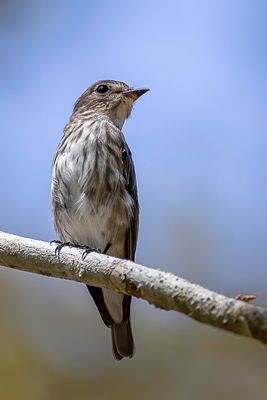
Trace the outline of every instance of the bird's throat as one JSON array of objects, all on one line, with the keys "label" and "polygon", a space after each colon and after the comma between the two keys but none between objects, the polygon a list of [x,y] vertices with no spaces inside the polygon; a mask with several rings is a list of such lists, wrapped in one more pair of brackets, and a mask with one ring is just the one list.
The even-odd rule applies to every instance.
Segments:
[{"label": "bird's throat", "polygon": [[129,117],[132,110],[132,106],[133,102],[131,99],[124,99],[124,101],[120,102],[117,106],[112,109],[110,113],[110,117],[113,123],[120,129],[122,129],[122,127],[126,119]]}]

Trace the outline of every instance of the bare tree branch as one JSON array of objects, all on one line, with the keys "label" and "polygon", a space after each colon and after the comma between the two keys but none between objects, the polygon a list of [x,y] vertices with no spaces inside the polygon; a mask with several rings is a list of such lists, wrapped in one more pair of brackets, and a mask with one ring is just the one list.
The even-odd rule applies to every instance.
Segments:
[{"label": "bare tree branch", "polygon": [[194,319],[216,327],[259,340],[267,345],[267,309],[262,307],[250,304],[231,298],[222,295],[185,280],[172,274],[149,268],[133,262],[112,257],[94,252],[87,255],[86,259],[82,260],[82,249],[63,247],[58,257],[55,253],[55,247],[46,242],[34,240],[0,232],[0,265],[16,269],[58,278],[67,279],[96,286],[108,288],[130,295],[144,299],[162,309],[182,312]]}]

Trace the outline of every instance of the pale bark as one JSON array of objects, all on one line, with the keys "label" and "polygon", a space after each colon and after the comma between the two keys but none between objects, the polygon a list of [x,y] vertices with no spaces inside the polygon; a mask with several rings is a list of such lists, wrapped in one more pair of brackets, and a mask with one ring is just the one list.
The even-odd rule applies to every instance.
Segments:
[{"label": "pale bark", "polygon": [[167,310],[172,310],[184,313],[194,319],[216,327],[259,340],[267,345],[267,309],[262,307],[250,304],[231,298],[222,295],[185,280],[171,273],[163,272],[157,269],[152,269],[130,261],[119,259],[94,252],[88,254],[85,260],[82,259],[83,249],[63,247],[59,256],[54,252],[57,245],[0,232],[0,265],[16,269],[53,277],[71,280],[88,284],[95,286],[113,289],[123,293],[144,299],[157,307]]}]

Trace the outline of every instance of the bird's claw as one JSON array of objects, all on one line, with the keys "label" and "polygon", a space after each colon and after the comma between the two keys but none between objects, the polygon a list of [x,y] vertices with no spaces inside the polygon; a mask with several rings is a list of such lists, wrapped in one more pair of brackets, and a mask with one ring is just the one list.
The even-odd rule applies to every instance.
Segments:
[{"label": "bird's claw", "polygon": [[[62,249],[62,248],[66,246],[71,247],[75,247],[80,249],[84,249],[83,253],[82,254],[82,260],[85,260],[86,256],[92,252],[102,253],[101,249],[97,248],[92,248],[88,246],[82,245],[81,246],[70,242],[62,242],[58,240],[52,240],[50,243],[50,245],[55,244],[53,243],[57,244],[56,248],[55,249],[55,253],[58,257],[59,256]],[[109,247],[109,243],[103,253],[104,255],[105,253]]]},{"label": "bird's claw", "polygon": [[73,246],[72,243],[68,242],[62,242],[58,240],[54,240],[50,242],[50,244],[54,243],[58,244],[57,245],[55,249],[55,255],[59,256],[62,249],[62,248],[66,246],[71,247]]},{"label": "bird's claw", "polygon": [[55,244],[61,244],[62,242],[58,240],[52,240],[51,242],[50,240],[50,245]]},{"label": "bird's claw", "polygon": [[85,249],[82,254],[82,260],[85,260],[86,256],[92,252],[102,253],[101,252],[101,250],[99,249],[91,248],[87,246],[84,246]]}]

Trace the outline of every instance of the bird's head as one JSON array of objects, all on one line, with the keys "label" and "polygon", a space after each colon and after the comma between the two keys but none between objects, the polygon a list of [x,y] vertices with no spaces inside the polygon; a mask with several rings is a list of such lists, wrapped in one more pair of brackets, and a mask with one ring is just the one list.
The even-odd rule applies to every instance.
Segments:
[{"label": "bird's head", "polygon": [[89,111],[99,115],[104,115],[109,117],[117,127],[121,128],[126,118],[128,118],[131,112],[134,101],[150,89],[133,89],[123,82],[111,80],[103,80],[97,82],[87,89],[78,99],[74,106],[74,113],[83,113]]}]

